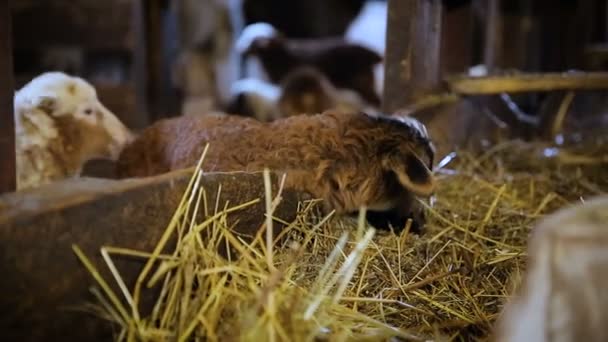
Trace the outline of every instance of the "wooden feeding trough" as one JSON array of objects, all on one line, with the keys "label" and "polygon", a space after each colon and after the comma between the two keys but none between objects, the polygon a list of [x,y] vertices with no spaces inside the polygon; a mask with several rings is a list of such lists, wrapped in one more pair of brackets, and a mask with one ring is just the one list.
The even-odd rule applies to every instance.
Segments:
[{"label": "wooden feeding trough", "polygon": [[[185,191],[192,174],[192,170],[184,170],[152,178],[120,181],[85,178],[56,183],[38,189],[0,196],[0,269],[3,279],[0,283],[0,325],[4,340],[25,341],[58,340],[69,341],[106,341],[112,338],[111,324],[77,309],[94,300],[86,284],[91,284],[91,276],[79,262],[72,250],[73,243],[79,246],[92,260],[104,277],[110,275],[99,252],[102,246],[118,246],[143,251],[151,251],[165,230]],[[262,173],[217,173],[204,175],[201,181],[209,200],[215,202],[221,184],[218,205],[223,206],[227,201],[232,206],[259,199],[258,203],[228,215],[229,224],[234,226],[234,231],[245,237],[253,235],[262,225],[264,218],[264,183]],[[281,202],[273,216],[289,222],[295,218],[299,201],[304,197],[284,189]],[[116,264],[128,286],[132,286],[144,263],[139,259],[120,258]],[[272,187],[275,194],[278,188],[278,177],[272,176]]]}]

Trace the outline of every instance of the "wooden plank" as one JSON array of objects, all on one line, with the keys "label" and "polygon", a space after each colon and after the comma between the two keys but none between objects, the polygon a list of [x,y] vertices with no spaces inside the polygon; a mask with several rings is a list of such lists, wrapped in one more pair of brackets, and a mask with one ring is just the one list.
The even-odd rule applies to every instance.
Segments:
[{"label": "wooden plank", "polygon": [[507,93],[540,92],[560,90],[595,90],[608,89],[608,72],[575,72],[570,73],[540,73],[518,74],[499,76],[469,77],[467,76],[455,76],[447,78],[450,89],[457,94],[466,95],[481,95]]},{"label": "wooden plank", "polygon": [[10,0],[0,0],[0,76],[0,117],[0,161],[1,165],[0,180],[0,193],[9,192],[16,190],[16,169],[15,146],[15,127],[13,111],[14,82],[12,52],[12,24],[10,8]]},{"label": "wooden plank", "polygon": [[383,104],[383,111],[392,112],[437,89],[440,83],[440,56],[442,9],[442,4],[440,0],[388,0],[388,8],[385,69],[385,80]]}]

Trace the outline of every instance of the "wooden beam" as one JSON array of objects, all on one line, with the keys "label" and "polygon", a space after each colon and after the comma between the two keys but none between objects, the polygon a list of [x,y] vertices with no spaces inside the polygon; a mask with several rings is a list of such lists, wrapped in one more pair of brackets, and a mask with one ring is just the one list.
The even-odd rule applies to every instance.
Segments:
[{"label": "wooden beam", "polygon": [[385,80],[383,100],[383,110],[387,112],[394,112],[421,97],[440,88],[440,54],[442,11],[442,0],[388,0],[388,8],[385,71]]},{"label": "wooden beam", "polygon": [[15,147],[15,127],[13,111],[14,84],[12,46],[12,23],[10,9],[10,0],[0,0],[0,76],[0,117],[0,162],[1,166],[0,177],[0,193],[11,192],[16,189],[16,170]]},{"label": "wooden beam", "polygon": [[577,72],[575,73],[566,73],[518,74],[499,76],[471,77],[465,76],[456,76],[446,79],[452,92],[463,95],[482,95],[508,93],[539,92],[562,90],[603,90],[608,89],[608,72]]}]

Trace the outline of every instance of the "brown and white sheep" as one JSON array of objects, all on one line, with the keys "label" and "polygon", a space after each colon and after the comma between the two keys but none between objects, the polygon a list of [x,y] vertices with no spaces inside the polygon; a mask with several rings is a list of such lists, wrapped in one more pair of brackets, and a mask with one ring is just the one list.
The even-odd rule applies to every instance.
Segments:
[{"label": "brown and white sheep", "polygon": [[35,187],[50,182],[79,175],[86,161],[96,158],[116,160],[125,144],[132,140],[133,136],[129,129],[123,125],[119,119],[100,102],[93,86],[81,78],[70,76],[61,72],[47,72],[35,78],[15,93],[14,100],[14,112],[16,136],[17,190]]},{"label": "brown and white sheep", "polygon": [[355,90],[366,102],[377,107],[380,103],[380,97],[377,92],[374,71],[375,66],[382,62],[382,56],[367,47],[346,41],[343,37],[335,37],[311,39],[288,39],[283,34],[267,23],[256,23],[246,27],[241,34],[236,43],[236,49],[246,57],[255,57],[259,60],[270,81],[276,84],[280,83],[289,73],[299,67],[306,66],[314,67],[323,73],[335,87]]},{"label": "brown and white sheep", "polygon": [[254,119],[228,115],[224,116],[180,117],[159,121],[143,131],[136,141],[124,149],[117,164],[117,175],[122,178],[150,176],[193,166],[201,154],[206,144],[210,146],[204,164],[206,171],[259,171],[266,167],[272,170],[286,173],[286,187],[309,193],[312,197],[322,199],[326,210],[335,209],[337,214],[348,214],[357,212],[362,205],[373,211],[385,213],[396,212],[401,225],[408,218],[422,213],[413,196],[428,196],[433,193],[435,182],[431,171],[434,155],[434,148],[423,125],[411,118],[376,116],[360,113],[327,111],[321,114],[294,116],[269,123],[263,123]]},{"label": "brown and white sheep", "polygon": [[302,114],[310,114],[319,113],[329,110],[333,110],[349,112],[358,111],[362,110],[368,113],[376,110],[370,106],[355,92],[348,89],[339,89],[333,86],[329,80],[320,72],[314,68],[310,67],[299,67],[287,75],[280,85],[281,89],[281,93],[277,101],[278,109],[282,117],[287,117]]},{"label": "brown and white sheep", "polygon": [[335,88],[322,73],[311,67],[299,67],[287,75],[280,85],[275,85],[262,80],[249,78],[240,80],[234,83],[232,89],[233,95],[224,112],[255,118],[263,122],[269,122],[281,118],[302,114],[313,114],[322,112],[327,110],[354,111],[376,112],[376,108],[368,105],[358,94],[351,90]]},{"label": "brown and white sheep", "polygon": [[254,118],[260,121],[265,122],[273,121],[281,117],[277,103],[281,95],[281,90],[278,86],[262,80],[254,78],[244,78],[233,83],[231,87],[231,97],[224,110],[228,113]]}]

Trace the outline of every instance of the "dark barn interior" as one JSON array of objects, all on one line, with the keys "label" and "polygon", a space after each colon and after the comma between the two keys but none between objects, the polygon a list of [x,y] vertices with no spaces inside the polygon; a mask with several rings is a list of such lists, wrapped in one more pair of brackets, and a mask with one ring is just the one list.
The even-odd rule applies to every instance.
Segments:
[{"label": "dark barn interior", "polygon": [[[0,275],[0,335],[7,340],[248,340],[501,340],[603,340],[608,311],[599,273],[606,268],[608,161],[608,0],[0,0]],[[327,124],[323,116],[334,118],[333,113],[360,113],[350,120]],[[393,118],[398,124],[369,121],[367,116]],[[394,139],[391,129],[402,124],[409,130]],[[384,153],[394,154],[401,153],[397,167]],[[271,169],[269,179],[262,177],[262,165]],[[523,295],[521,302],[509,299],[515,293]],[[247,202],[244,210],[227,209]],[[282,198],[270,204],[269,194]],[[598,299],[578,302],[577,297]]]}]

